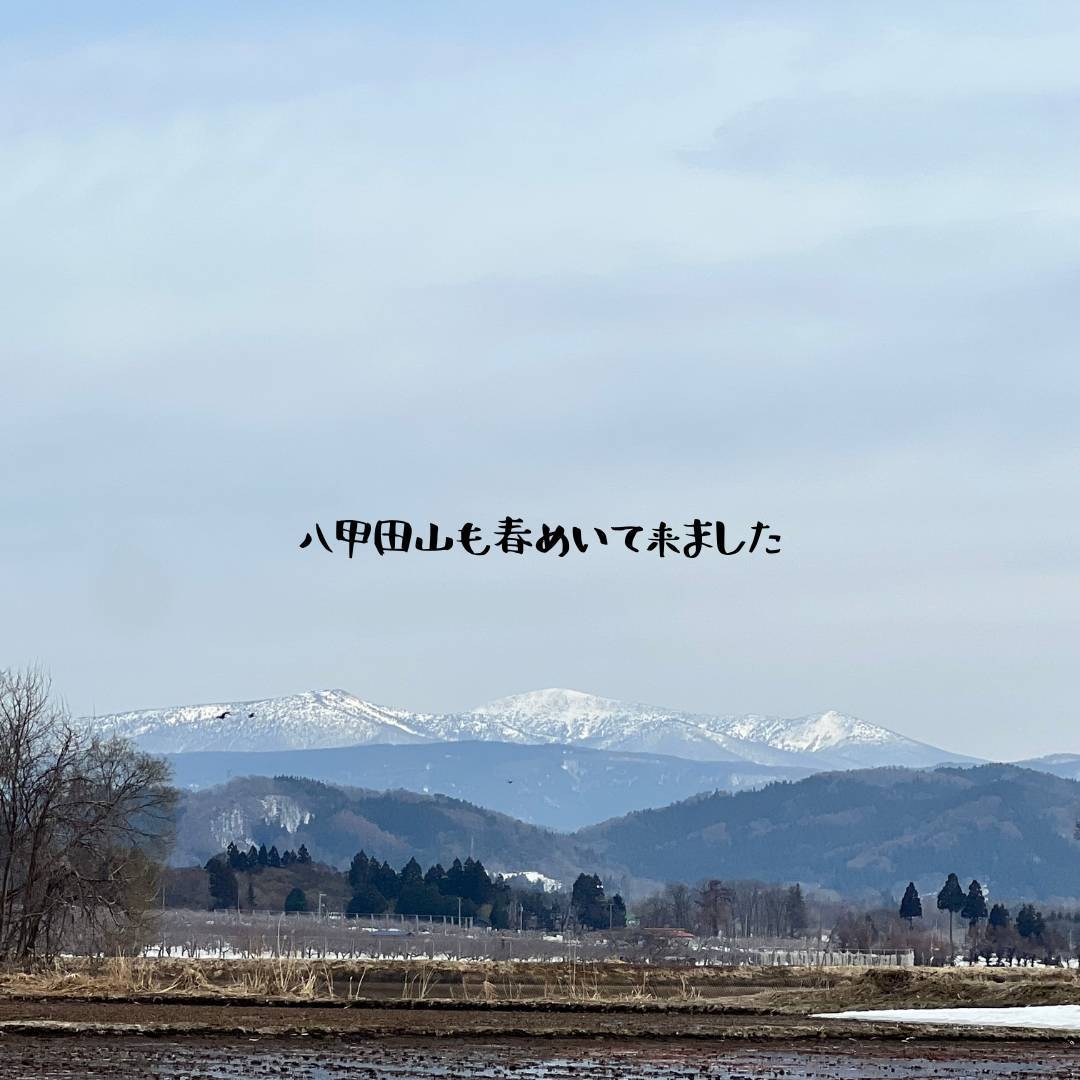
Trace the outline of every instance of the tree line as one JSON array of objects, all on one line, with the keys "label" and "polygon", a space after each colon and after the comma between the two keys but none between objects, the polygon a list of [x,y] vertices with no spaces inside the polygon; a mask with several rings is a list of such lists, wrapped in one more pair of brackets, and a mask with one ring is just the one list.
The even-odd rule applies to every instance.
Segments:
[{"label": "tree line", "polygon": [[504,928],[509,925],[510,888],[498,874],[493,880],[480,861],[470,857],[465,860],[455,859],[447,870],[438,862],[424,870],[415,858],[410,858],[398,874],[386,861],[380,862],[360,851],[352,859],[346,877],[353,894],[346,911],[346,915],[377,914],[392,910],[397,914],[426,917],[460,917],[480,918],[497,927]]},{"label": "tree line", "polygon": [[[560,931],[572,926],[590,930],[626,927],[627,907],[618,893],[608,898],[600,876],[580,873],[569,895],[532,888],[516,888],[500,874],[491,875],[478,858],[454,859],[448,868],[437,862],[424,869],[414,856],[399,869],[360,850],[341,877],[350,897],[345,909],[346,917],[389,913],[433,919],[472,919],[493,927]],[[205,863],[210,908],[242,908],[239,874],[248,874],[246,906],[253,911],[256,901],[252,874],[288,868],[300,871],[309,866],[313,873],[337,873],[330,868],[313,863],[305,846],[281,854],[276,847],[250,845],[245,852],[233,841],[224,850]],[[282,910],[289,912],[310,911],[303,880],[286,894]]]},{"label": "tree line", "polygon": [[[808,933],[812,921],[819,940],[841,949],[913,949],[920,963],[945,959],[944,950],[936,953],[932,933],[915,927],[915,921],[923,918],[923,903],[915,883],[909,882],[897,907],[893,897],[884,898],[880,906],[870,903],[854,906],[840,899],[817,894],[808,900],[799,885],[782,885],[759,882],[709,879],[693,885],[674,881],[631,905],[641,927],[680,928],[707,937],[762,939],[800,938]],[[934,898],[936,909],[949,919],[948,956],[956,956],[955,920],[966,922],[967,953],[973,959],[981,952],[1008,964],[1075,954],[1080,948],[1080,913],[1055,910],[1045,913],[1032,903],[1021,903],[1013,909],[1001,902],[989,904],[980,881],[973,879],[965,889],[955,873],[950,873]]]},{"label": "tree line", "polygon": [[726,881],[709,878],[693,886],[680,882],[668,882],[661,891],[651,894],[635,904],[634,909],[641,926],[679,928],[708,937],[781,938],[799,936],[805,932],[808,922],[807,904],[801,886],[768,884],[756,881]]},{"label": "tree line", "polygon": [[[1014,915],[1004,903],[995,903],[988,908],[983,889],[978,880],[972,880],[965,892],[955,872],[950,873],[936,897],[936,908],[949,914],[950,956],[955,955],[953,920],[957,915],[968,923],[968,937],[972,958],[978,951],[981,944],[1005,962],[1032,958],[1040,950],[1044,955],[1061,951],[1067,943],[1051,932],[1047,919],[1033,903],[1022,903]],[[922,918],[921,898],[913,881],[909,883],[900,904],[899,915],[912,927],[914,918]],[[1076,921],[1077,917],[1062,913],[1051,913],[1052,922]],[[980,924],[986,921],[985,936],[980,944]]]},{"label": "tree line", "polygon": [[303,865],[311,862],[311,856],[303,842],[296,851],[288,850],[280,854],[275,844],[268,849],[264,843],[257,848],[252,844],[246,852],[242,852],[235,843],[230,842],[225,853],[229,867],[238,872],[256,872],[261,869],[287,867],[295,863]]}]

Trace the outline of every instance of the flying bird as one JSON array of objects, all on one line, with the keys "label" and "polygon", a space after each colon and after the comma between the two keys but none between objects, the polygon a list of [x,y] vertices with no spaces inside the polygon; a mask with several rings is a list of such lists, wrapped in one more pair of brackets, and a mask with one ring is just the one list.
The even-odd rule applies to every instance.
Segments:
[{"label": "flying bird", "polygon": [[509,784],[511,784],[514,782],[513,779],[508,779],[505,781]]},{"label": "flying bird", "polygon": [[248,717],[249,718],[253,718],[255,715],[255,713],[253,712],[249,712]]},{"label": "flying bird", "polygon": [[217,716],[217,719],[222,720],[231,714],[227,709]]}]

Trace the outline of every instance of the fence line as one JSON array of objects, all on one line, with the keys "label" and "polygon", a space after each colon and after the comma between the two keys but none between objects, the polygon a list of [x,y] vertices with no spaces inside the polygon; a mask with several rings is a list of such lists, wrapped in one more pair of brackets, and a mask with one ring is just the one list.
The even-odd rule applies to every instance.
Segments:
[{"label": "fence line", "polygon": [[170,910],[162,914],[159,940],[144,950],[146,956],[371,960],[579,961],[590,962],[618,960],[635,963],[680,964],[691,966],[876,966],[909,967],[915,963],[912,950],[852,951],[805,947],[805,943],[759,944],[741,940],[687,938],[678,932],[621,930],[611,934],[600,932],[581,936],[548,934],[537,931],[501,931],[454,921],[445,923],[414,916],[384,915],[345,919],[304,913],[238,913],[234,911],[205,912]]}]

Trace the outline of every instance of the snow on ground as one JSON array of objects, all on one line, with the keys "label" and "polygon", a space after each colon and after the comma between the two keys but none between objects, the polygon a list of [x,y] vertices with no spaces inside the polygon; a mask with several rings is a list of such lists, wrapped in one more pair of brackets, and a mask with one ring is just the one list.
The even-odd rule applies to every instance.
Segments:
[{"label": "snow on ground", "polygon": [[545,875],[537,870],[514,870],[512,871],[501,871],[502,875],[506,880],[523,879],[532,885],[540,885],[543,892],[558,892],[564,888],[563,882]]},{"label": "snow on ground", "polygon": [[[455,952],[443,951],[413,953],[403,952],[396,954],[364,950],[351,951],[302,949],[289,953],[275,953],[271,950],[258,951],[234,948],[230,946],[198,948],[183,946],[166,947],[152,946],[142,952],[141,958],[153,960],[173,960],[256,961],[281,964],[290,962],[343,961],[414,964],[418,962],[449,961],[460,964],[469,964],[482,968],[489,963],[489,957],[459,956]],[[573,959],[572,955],[530,955],[502,957],[499,961],[517,964],[544,963],[564,963]],[[77,954],[61,954],[72,959]],[[93,954],[99,958],[105,954]]]},{"label": "snow on ground", "polygon": [[834,1013],[814,1014],[819,1018],[853,1019],[867,1021],[997,1027],[1070,1030],[1080,1031],[1080,1005],[1055,1005],[990,1008],[984,1007],[929,1009],[857,1010]]}]

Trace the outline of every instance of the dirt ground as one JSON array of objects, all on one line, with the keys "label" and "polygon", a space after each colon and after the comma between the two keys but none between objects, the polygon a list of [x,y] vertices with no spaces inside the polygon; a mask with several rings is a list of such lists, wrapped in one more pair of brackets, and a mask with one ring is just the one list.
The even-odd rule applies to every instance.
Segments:
[{"label": "dirt ground", "polygon": [[[475,1041],[509,1038],[537,1040],[608,1039],[811,1043],[832,1039],[887,1042],[941,1041],[942,1031],[933,1027],[821,1019],[784,1013],[729,1012],[717,1006],[669,1008],[581,1006],[571,1009],[500,1006],[441,1007],[440,1003],[308,1004],[199,1003],[65,999],[10,1000],[0,1001],[0,1039],[18,1035],[147,1036],[165,1038],[225,1035],[235,1038],[320,1038],[365,1041],[392,1038],[454,1038]],[[949,1042],[1018,1043],[1080,1047],[1076,1034],[963,1028],[949,1035]]]},{"label": "dirt ground", "polygon": [[1074,1050],[1054,1045],[963,1044],[938,1041],[895,1044],[828,1038],[811,1045],[663,1041],[659,1043],[567,1040],[554,1044],[534,1039],[502,1039],[480,1042],[448,1038],[368,1041],[195,1038],[149,1040],[137,1037],[88,1039],[0,1037],[0,1070],[6,1080],[130,1080],[149,1076],[177,1080],[259,1080],[288,1077],[304,1080],[456,1080],[480,1076],[497,1080],[725,1080],[887,1080],[985,1078],[1032,1080],[1036,1078],[1080,1078],[1080,1061]]},{"label": "dirt ground", "polygon": [[0,972],[0,1074],[4,1077],[214,1077],[298,1076],[318,1080],[364,1076],[371,1080],[466,1076],[616,1080],[716,1077],[902,1078],[911,1077],[1080,1077],[1080,1039],[1073,1033],[941,1028],[815,1019],[811,1013],[857,1007],[1076,1003],[1080,997],[1080,978],[1066,971],[948,971],[925,969],[763,969],[647,970],[607,964],[581,973],[562,966],[441,965],[306,965],[270,972],[221,963],[68,963],[35,973]]}]

